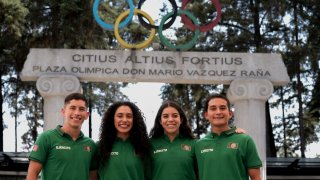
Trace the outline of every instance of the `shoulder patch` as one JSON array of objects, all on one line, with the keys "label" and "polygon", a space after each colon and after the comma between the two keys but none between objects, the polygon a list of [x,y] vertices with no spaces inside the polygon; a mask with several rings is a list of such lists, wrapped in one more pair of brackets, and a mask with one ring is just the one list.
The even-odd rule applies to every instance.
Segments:
[{"label": "shoulder patch", "polygon": [[38,149],[38,145],[34,145],[32,151],[36,152]]}]

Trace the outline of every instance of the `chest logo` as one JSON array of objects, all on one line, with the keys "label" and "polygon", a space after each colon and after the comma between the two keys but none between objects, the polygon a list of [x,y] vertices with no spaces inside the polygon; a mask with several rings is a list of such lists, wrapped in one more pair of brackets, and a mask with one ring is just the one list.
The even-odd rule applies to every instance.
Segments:
[{"label": "chest logo", "polygon": [[92,150],[91,146],[84,146],[84,151],[91,152]]},{"label": "chest logo", "polygon": [[227,148],[232,149],[238,149],[238,143],[230,142],[227,147]]},{"label": "chest logo", "polygon": [[111,152],[110,155],[113,156],[118,156],[119,154],[119,152]]},{"label": "chest logo", "polygon": [[167,152],[167,149],[158,149],[154,151],[154,154],[165,152]]},{"label": "chest logo", "polygon": [[215,150],[212,148],[205,148],[207,149],[203,149],[202,148],[201,153],[203,153],[213,152]]},{"label": "chest logo", "polygon": [[59,145],[60,146],[56,146],[56,149],[63,150],[71,150],[71,147],[67,146],[63,146]]},{"label": "chest logo", "polygon": [[191,146],[185,144],[181,144],[181,149],[185,151],[191,151]]}]

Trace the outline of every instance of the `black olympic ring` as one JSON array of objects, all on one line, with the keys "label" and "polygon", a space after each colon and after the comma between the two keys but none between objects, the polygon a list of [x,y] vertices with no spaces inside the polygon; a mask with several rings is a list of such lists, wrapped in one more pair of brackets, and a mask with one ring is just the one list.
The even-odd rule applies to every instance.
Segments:
[{"label": "black olympic ring", "polygon": [[[170,4],[171,3],[174,13],[169,17],[171,18],[169,22],[164,24],[163,26],[163,30],[168,29],[174,22],[177,16],[178,10],[178,8],[175,0],[169,0]],[[158,30],[160,26],[152,25],[148,23],[144,20],[142,15],[140,14],[138,14],[138,18],[140,23],[146,28],[150,29],[153,28]],[[140,0],[138,3],[138,8],[140,11],[143,4],[146,0]]]}]

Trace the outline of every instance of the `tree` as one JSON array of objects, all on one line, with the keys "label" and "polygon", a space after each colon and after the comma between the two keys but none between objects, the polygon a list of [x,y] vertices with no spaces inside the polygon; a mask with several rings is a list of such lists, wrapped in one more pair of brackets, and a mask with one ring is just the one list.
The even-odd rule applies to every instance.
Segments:
[{"label": "tree", "polygon": [[13,52],[15,48],[15,44],[19,41],[22,35],[22,32],[24,28],[25,17],[28,13],[27,9],[23,5],[20,0],[0,0],[0,7],[1,10],[0,15],[0,23],[1,21],[0,28],[0,81],[1,85],[0,88],[1,92],[0,99],[1,106],[0,111],[1,109],[0,126],[0,151],[3,151],[3,132],[4,128],[3,117],[3,104],[4,100],[8,94],[8,90],[6,82],[6,77],[10,71],[15,71],[16,69],[12,68],[15,62],[13,58],[14,53]]},{"label": "tree", "polygon": [[[236,52],[245,52],[282,53],[292,81],[287,87],[275,89],[274,97],[282,97],[275,103],[271,103],[270,108],[274,108],[281,105],[283,112],[289,108],[291,109],[298,105],[299,109],[298,113],[283,113],[283,117],[279,119],[279,123],[272,123],[267,108],[267,124],[273,124],[273,131],[267,130],[269,139],[269,147],[274,147],[278,148],[278,155],[282,155],[283,149],[285,152],[285,156],[296,156],[296,150],[300,149],[303,158],[306,144],[313,142],[316,138],[316,132],[314,126],[317,122],[310,119],[306,112],[302,110],[309,100],[316,95],[309,87],[314,87],[315,82],[307,78],[317,74],[314,69],[318,69],[319,65],[319,47],[314,45],[319,43],[319,29],[316,20],[319,15],[319,2],[311,1],[263,1],[259,0],[241,1],[233,1],[226,0],[221,1],[223,14],[222,18],[217,27],[210,31],[202,34],[196,46],[192,50],[197,51]],[[201,24],[205,24],[211,21],[215,16],[214,12],[215,8],[209,1],[191,1],[187,9],[193,13],[199,19]],[[170,97],[174,99],[179,99],[179,96],[188,97],[187,94],[180,90],[182,88],[174,84],[169,84],[165,86],[163,93],[170,93],[162,97]],[[179,28],[176,33],[177,36],[187,36],[184,28]],[[275,149],[269,149],[269,156],[276,156]],[[309,36],[316,38],[309,39],[310,43],[306,43],[308,38],[302,38]],[[273,141],[273,134],[276,134],[276,145]],[[265,106],[269,109],[269,101]],[[312,112],[318,112],[314,108]],[[300,126],[300,133],[297,131]],[[314,68],[309,68],[311,64]],[[309,80],[309,84],[304,82]],[[192,93],[188,90],[188,95]],[[289,153],[289,149],[294,150]],[[289,20],[293,23],[288,24]],[[307,94],[315,94],[311,96]],[[319,107],[315,104],[315,108]]]},{"label": "tree", "polygon": [[[291,119],[292,125],[293,130],[289,137],[294,141],[293,144],[299,144],[299,148],[301,153],[301,157],[305,157],[305,151],[307,144],[312,143],[316,138],[315,127],[311,124],[317,124],[317,121],[313,118],[308,117],[304,107],[306,107],[312,96],[312,88],[314,85],[315,81],[309,77],[315,76],[318,62],[316,55],[315,55],[318,50],[312,48],[315,42],[314,40],[308,41],[309,37],[318,38],[319,30],[314,29],[314,24],[312,23],[313,15],[317,15],[316,9],[318,9],[319,3],[314,1],[287,1],[288,10],[287,8],[288,19],[287,28],[288,30],[284,37],[284,49],[283,47],[284,60],[288,68],[288,72],[291,79],[289,86],[293,90],[286,95],[289,99],[289,101],[295,102],[294,105],[299,105],[296,107],[291,105],[292,109],[297,109],[296,114],[294,113],[289,114]],[[315,31],[310,32],[310,29]]]},{"label": "tree", "polygon": [[[19,18],[25,20],[17,27],[20,28],[19,40],[14,42],[15,46],[10,51],[11,58],[14,59],[13,63],[7,65],[7,67],[2,67],[7,71],[0,71],[11,75],[8,78],[12,84],[7,83],[8,90],[6,94],[13,98],[6,98],[6,103],[17,108],[11,108],[12,114],[16,116],[26,114],[30,130],[22,136],[25,146],[28,151],[39,133],[36,132],[43,126],[42,107],[42,99],[37,91],[34,83],[21,82],[18,74],[22,69],[30,48],[64,48],[87,49],[108,49],[113,48],[114,44],[109,42],[114,42],[114,38],[111,32],[106,31],[97,25],[92,16],[92,5],[93,1],[61,0],[56,1],[52,0],[43,1],[39,0],[23,0],[22,3],[19,1],[10,1],[13,6],[17,6],[18,2],[25,7],[26,12],[30,12]],[[118,99],[125,99],[126,97],[120,92],[120,88],[126,85],[126,83],[84,83],[91,87],[87,89],[86,94],[89,98],[92,105],[90,111],[96,108],[100,114],[109,103]],[[1,11],[2,17],[8,18],[9,13]],[[8,48],[8,45],[1,41],[1,47]],[[11,14],[17,15],[17,10],[15,9],[10,11]],[[6,28],[5,26],[0,28],[5,32]],[[97,95],[95,94],[97,91],[104,92]],[[36,106],[29,105],[31,101]],[[18,101],[18,106],[13,106],[17,103]],[[8,35],[3,33],[1,36]],[[96,102],[100,104],[95,105]]]},{"label": "tree", "polygon": [[[275,31],[270,27],[275,27],[280,28],[281,16],[277,16],[271,17],[271,13],[268,14],[269,11],[276,11],[271,8],[271,4],[267,3],[260,3],[260,1],[248,1],[250,2],[238,1],[221,1],[224,12],[218,26],[211,31],[202,34],[200,41],[193,50],[198,51],[213,51],[217,52],[221,51],[236,52],[267,52],[272,50],[265,47],[270,46],[271,48],[273,44],[277,44],[279,40],[275,37],[266,40],[267,37]],[[215,8],[209,1],[209,3],[202,1],[193,1],[192,6],[187,7],[195,16],[199,18],[201,24],[209,23],[216,16],[211,12],[215,12]],[[263,26],[266,26],[267,22],[270,29],[266,29],[263,34],[260,33]],[[181,30],[176,33],[181,36],[182,33],[185,37],[184,30]],[[202,90],[203,93],[201,99],[210,91]],[[265,20],[260,18],[263,16],[260,14],[265,14]],[[266,9],[258,8],[264,5]],[[272,133],[269,137],[273,137]],[[204,13],[207,16],[203,16]],[[175,85],[171,86],[175,88]],[[227,89],[227,86],[223,87]],[[220,90],[216,89],[214,90],[218,91]],[[212,86],[213,90],[214,86]]]}]

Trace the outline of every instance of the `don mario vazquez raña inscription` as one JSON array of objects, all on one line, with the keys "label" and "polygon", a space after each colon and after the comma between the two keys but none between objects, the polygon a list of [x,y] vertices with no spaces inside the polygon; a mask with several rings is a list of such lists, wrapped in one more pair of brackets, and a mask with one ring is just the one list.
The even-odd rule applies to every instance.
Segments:
[{"label": "don mario vazquez ra\u00f1a inscription", "polygon": [[22,79],[26,81],[34,81],[40,76],[44,74],[56,74],[73,75],[77,77],[82,81],[101,81],[144,82],[188,83],[209,84],[217,83],[228,84],[233,80],[237,78],[254,78],[267,79],[276,85],[288,82],[285,67],[279,54],[247,53],[227,53],[205,52],[195,52],[147,51],[84,50],[80,49],[31,49],[21,75]]}]

